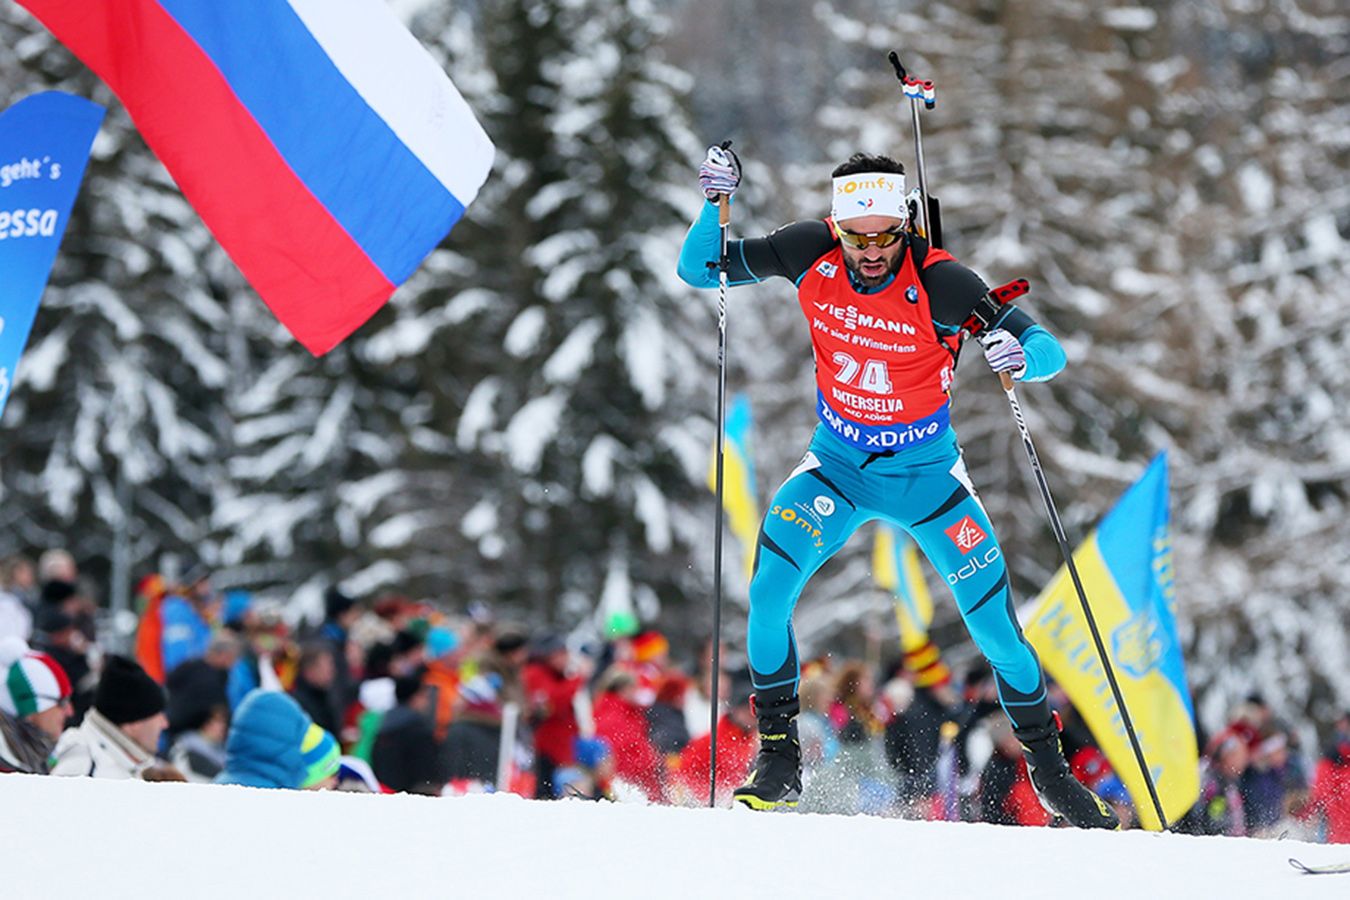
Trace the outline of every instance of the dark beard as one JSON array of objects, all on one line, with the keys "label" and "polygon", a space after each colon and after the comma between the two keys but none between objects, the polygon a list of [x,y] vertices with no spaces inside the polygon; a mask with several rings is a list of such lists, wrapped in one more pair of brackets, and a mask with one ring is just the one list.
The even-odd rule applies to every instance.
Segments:
[{"label": "dark beard", "polygon": [[904,254],[902,252],[897,254],[892,262],[882,274],[870,277],[863,274],[857,266],[845,254],[844,262],[855,282],[866,288],[873,288],[878,287],[897,274],[903,260]]}]

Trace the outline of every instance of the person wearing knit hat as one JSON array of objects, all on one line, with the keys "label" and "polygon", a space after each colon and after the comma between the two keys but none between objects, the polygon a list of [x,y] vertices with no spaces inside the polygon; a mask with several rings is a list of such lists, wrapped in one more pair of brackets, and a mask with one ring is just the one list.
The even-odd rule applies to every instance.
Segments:
[{"label": "person wearing knit hat", "polygon": [[952,679],[950,670],[942,660],[940,650],[931,640],[927,640],[920,646],[904,654],[904,667],[911,675],[915,686],[919,688],[929,688],[949,684]]},{"label": "person wearing knit hat", "polygon": [[226,767],[216,778],[217,783],[259,788],[300,789],[311,775],[309,767],[323,758],[322,741],[309,745],[309,750],[321,752],[307,760],[305,750],[313,723],[293,698],[283,692],[255,689],[246,696],[235,710],[226,744]]},{"label": "person wearing knit hat", "polygon": [[71,713],[71,685],[59,663],[46,654],[29,650],[21,641],[13,640],[0,647],[0,773],[21,772],[32,774],[47,774],[51,752],[64,727],[65,720]]},{"label": "person wearing knit hat", "polygon": [[134,660],[120,655],[108,655],[94,694],[93,706],[79,726],[63,733],[56,746],[52,774],[56,775],[124,779],[152,777],[156,780],[182,780],[181,773],[175,778],[169,767],[157,765],[155,755],[161,734],[167,725],[166,700],[163,688]]},{"label": "person wearing knit hat", "polygon": [[341,751],[333,735],[315,724],[311,723],[301,743],[302,760],[305,768],[304,775],[300,785],[301,790],[324,790],[336,787]]}]

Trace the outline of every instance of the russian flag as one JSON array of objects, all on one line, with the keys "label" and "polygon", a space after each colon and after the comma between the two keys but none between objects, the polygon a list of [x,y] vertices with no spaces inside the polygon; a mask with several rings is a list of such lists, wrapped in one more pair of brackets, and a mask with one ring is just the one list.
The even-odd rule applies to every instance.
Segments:
[{"label": "russian flag", "polygon": [[381,0],[18,0],[110,85],[198,213],[270,308],[298,340],[316,356],[332,349],[372,315],[448,233],[487,178],[494,146],[451,81]]}]

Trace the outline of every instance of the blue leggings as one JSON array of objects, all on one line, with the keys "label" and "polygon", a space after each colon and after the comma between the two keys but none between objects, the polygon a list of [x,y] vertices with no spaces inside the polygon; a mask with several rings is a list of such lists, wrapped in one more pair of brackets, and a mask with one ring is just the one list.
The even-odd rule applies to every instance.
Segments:
[{"label": "blue leggings", "polygon": [[851,448],[818,427],[806,456],[774,495],[760,530],[749,594],[748,653],[756,689],[795,687],[800,672],[791,617],[805,583],[864,523],[881,518],[908,532],[950,587],[968,631],[994,672],[1002,705],[1017,728],[1043,726],[1050,718],[1043,675],[1038,658],[1017,624],[1006,566],[991,524],[969,480],[954,433],[949,429],[925,444],[887,458]]}]

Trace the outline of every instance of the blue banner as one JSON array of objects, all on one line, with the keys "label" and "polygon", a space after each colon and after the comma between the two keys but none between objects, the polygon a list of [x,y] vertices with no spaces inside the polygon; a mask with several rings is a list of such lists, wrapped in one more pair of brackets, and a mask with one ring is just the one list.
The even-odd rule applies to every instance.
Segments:
[{"label": "blue banner", "polygon": [[0,415],[8,398],[22,352],[26,343],[80,185],[92,145],[105,113],[102,107],[81,98],[58,92],[45,92],[25,98],[0,115]]}]

